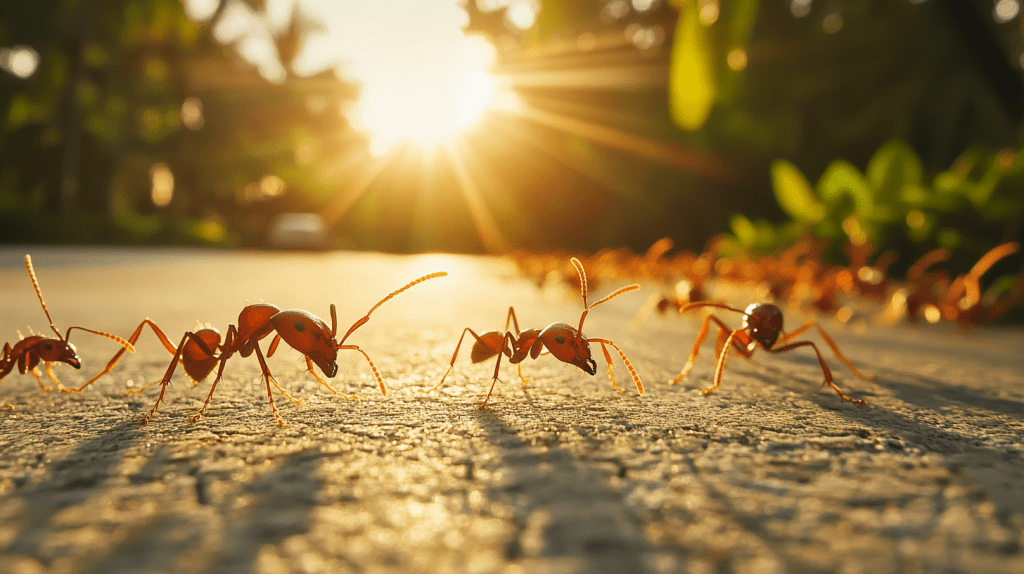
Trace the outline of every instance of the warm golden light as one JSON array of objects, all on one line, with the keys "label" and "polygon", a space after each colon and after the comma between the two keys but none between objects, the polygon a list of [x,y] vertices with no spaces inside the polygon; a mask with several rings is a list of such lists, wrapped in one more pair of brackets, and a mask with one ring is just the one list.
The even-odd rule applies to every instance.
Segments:
[{"label": "warm golden light", "polygon": [[[378,2],[339,3],[326,0],[302,0],[302,8],[325,26],[324,34],[311,37],[293,66],[299,74],[312,73],[335,65],[342,76],[357,81],[361,86],[359,102],[347,113],[354,124],[370,136],[372,153],[380,157],[402,142],[416,142],[425,146],[433,146],[471,124],[490,103],[494,92],[494,81],[488,70],[494,59],[493,47],[478,37],[467,37],[463,30],[467,16],[459,1],[390,0]],[[516,17],[526,21],[531,2],[520,0],[522,8]]]},{"label": "warm golden light", "polygon": [[204,126],[205,122],[202,103],[200,99],[195,97],[189,97],[183,103],[181,107],[180,114],[183,125],[190,130],[199,130]]},{"label": "warm golden light", "polygon": [[29,77],[37,70],[40,60],[40,58],[37,52],[29,46],[16,46],[12,48],[0,48],[0,68],[9,73],[19,78],[24,79]]},{"label": "warm golden light", "polygon": [[400,142],[412,140],[425,146],[434,145],[472,123],[491,102],[494,92],[494,81],[486,68],[493,57],[489,44],[467,37],[457,52],[438,55],[426,50],[416,56],[412,55],[402,68],[378,69],[368,76],[362,77],[363,93],[353,115],[356,125],[371,133],[371,151],[376,155],[384,154]]},{"label": "warm golden light", "polygon": [[152,165],[150,169],[151,189],[151,200],[156,207],[165,207],[170,204],[173,197],[174,187],[174,176],[167,164],[161,162]]}]

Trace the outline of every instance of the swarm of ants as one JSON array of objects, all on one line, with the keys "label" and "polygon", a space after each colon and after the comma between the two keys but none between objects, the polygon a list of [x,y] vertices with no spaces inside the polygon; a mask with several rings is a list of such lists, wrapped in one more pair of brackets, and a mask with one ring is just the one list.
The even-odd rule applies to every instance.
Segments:
[{"label": "swarm of ants", "polygon": [[[1020,251],[1017,242],[1006,242],[986,252],[968,272],[954,276],[949,270],[932,268],[950,258],[949,249],[936,249],[925,254],[910,266],[902,282],[888,272],[898,255],[890,250],[870,260],[875,249],[870,243],[848,244],[844,249],[850,264],[830,266],[822,261],[827,242],[806,238],[770,257],[743,253],[725,256],[721,252],[721,238],[712,239],[701,254],[684,251],[669,255],[674,243],[666,238],[655,242],[642,256],[625,249],[601,251],[590,257],[578,256],[591,271],[591,285],[606,279],[642,281],[660,286],[639,310],[633,327],[641,325],[652,313],[682,312],[696,302],[725,302],[717,292],[744,292],[752,299],[773,302],[794,311],[832,317],[842,324],[850,321],[853,307],[877,310],[866,319],[884,324],[951,321],[965,327],[996,320],[1024,300],[1024,269],[982,292],[981,277],[996,263]],[[516,251],[511,257],[520,272],[540,285],[559,281],[578,289],[576,274],[564,264],[566,254],[537,254]]]},{"label": "swarm of ants", "polygon": [[[998,262],[1020,251],[1017,242],[1004,243],[986,252],[968,272],[957,275],[935,267],[951,257],[945,248],[928,252],[909,267],[904,281],[895,280],[888,272],[897,255],[889,251],[872,258],[875,246],[865,243],[847,245],[848,266],[830,266],[823,263],[824,243],[804,239],[774,256],[722,255],[721,241],[712,241],[703,253],[678,252],[669,256],[673,243],[662,238],[640,256],[626,250],[606,250],[589,257],[569,257],[564,253],[542,255],[520,252],[511,256],[521,272],[541,286],[554,282],[568,284],[581,294],[584,307],[577,326],[556,322],[542,328],[520,329],[513,307],[509,307],[503,331],[478,332],[465,327],[443,377],[428,393],[440,388],[453,371],[464,336],[472,335],[471,361],[475,363],[496,359],[491,386],[480,408],[486,408],[498,381],[503,356],[520,371],[523,360],[548,355],[594,376],[597,367],[589,343],[600,345],[614,389],[624,392],[614,379],[611,348],[619,355],[640,395],[645,393],[640,377],[625,353],[610,339],[584,336],[583,322],[594,307],[642,287],[636,283],[622,287],[588,305],[588,293],[606,280],[654,283],[661,286],[640,308],[633,323],[636,328],[652,313],[686,313],[695,309],[727,311],[741,315],[741,324],[734,329],[712,312],[706,312],[688,360],[671,384],[685,379],[713,325],[717,328],[714,384],[700,392],[706,396],[720,387],[725,364],[730,351],[749,358],[758,348],[769,354],[809,348],[819,361],[824,381],[841,399],[862,405],[866,401],[849,397],[835,383],[831,371],[816,342],[796,338],[812,329],[832,352],[857,377],[870,380],[841,351],[824,329],[813,319],[791,331],[784,330],[782,308],[831,317],[844,324],[852,318],[851,302],[866,301],[879,310],[872,318],[882,323],[951,321],[966,327],[997,319],[1024,299],[1024,271],[1004,282],[1002,289],[981,290],[981,278]],[[330,304],[331,324],[310,312],[264,304],[246,305],[224,336],[212,326],[185,332],[177,346],[150,318],[143,319],[129,338],[74,325],[62,336],[49,314],[30,257],[25,255],[25,264],[39,302],[56,338],[34,334],[4,345],[0,361],[0,380],[15,370],[33,374],[42,390],[49,391],[38,368],[40,361],[60,392],[80,392],[113,370],[126,351],[131,351],[147,324],[173,358],[161,380],[132,393],[160,384],[159,397],[140,422],[144,424],[153,419],[179,363],[195,385],[218,370],[202,407],[191,417],[194,422],[204,416],[230,357],[256,354],[275,423],[285,424],[274,401],[274,390],[298,405],[302,403],[283,389],[271,373],[265,358],[273,355],[282,341],[302,354],[311,377],[335,395],[352,400],[359,398],[342,394],[316,373],[317,368],[330,379],[338,372],[338,351],[355,351],[364,357],[383,396],[388,394],[387,385],[365,349],[346,341],[385,302],[422,282],[447,275],[443,270],[420,277],[385,296],[339,338],[336,305]],[[106,338],[122,346],[102,370],[79,387],[66,388],[58,381],[51,365],[63,362],[77,369],[83,364],[69,338],[74,328]],[[729,305],[724,291],[746,292],[754,302],[742,309]],[[259,343],[270,336],[265,355]]]},{"label": "swarm of ants", "polygon": [[[713,385],[701,391],[706,396],[720,387],[727,356],[732,351],[749,358],[757,348],[773,354],[807,347],[815,353],[827,384],[844,400],[863,405],[865,401],[848,397],[835,383],[831,371],[816,343],[795,338],[813,328],[832,353],[860,379],[872,380],[850,362],[818,322],[812,320],[791,331],[784,330],[782,307],[807,315],[830,316],[845,324],[863,308],[878,310],[872,315],[857,322],[865,325],[869,319],[883,324],[947,321],[956,322],[963,328],[997,319],[1024,299],[1024,270],[1016,275],[1002,292],[995,288],[982,292],[980,279],[995,263],[1020,251],[1017,242],[1004,243],[986,252],[968,272],[954,277],[947,271],[929,269],[950,257],[949,250],[941,249],[927,253],[909,267],[905,282],[896,281],[888,272],[898,255],[888,250],[871,260],[875,247],[865,242],[845,246],[849,265],[833,266],[823,263],[824,242],[806,239],[772,256],[755,256],[746,252],[726,257],[721,254],[721,239],[712,240],[704,253],[680,252],[669,256],[673,243],[669,238],[656,241],[642,256],[623,250],[601,251],[585,261],[595,271],[592,283],[608,278],[644,281],[662,286],[640,308],[632,324],[635,330],[653,313],[686,313],[695,309],[719,309],[741,314],[741,324],[733,329],[711,312],[705,314],[688,361],[669,383],[675,384],[686,378],[713,323],[718,329],[716,344],[716,365]],[[563,266],[564,254],[550,256],[518,252],[512,258],[522,273],[540,284],[561,280],[575,288],[577,279]],[[727,298],[743,292],[753,302],[743,309],[728,305]]]}]

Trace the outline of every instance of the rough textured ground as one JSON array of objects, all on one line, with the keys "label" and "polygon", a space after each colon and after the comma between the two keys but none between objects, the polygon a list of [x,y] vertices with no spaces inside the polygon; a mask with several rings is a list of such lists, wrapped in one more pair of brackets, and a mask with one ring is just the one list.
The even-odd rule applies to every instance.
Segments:
[{"label": "rough textured ground", "polygon": [[[120,392],[160,378],[171,357],[148,331],[112,374],[81,395],[43,393],[31,377],[12,374],[0,383],[0,430],[0,572],[872,572],[1024,572],[1024,331],[985,327],[968,334],[946,327],[871,329],[861,333],[826,324],[846,354],[878,382],[859,381],[827,355],[845,392],[868,401],[864,408],[841,402],[820,384],[820,370],[809,351],[731,359],[720,393],[701,397],[713,370],[710,342],[686,383],[666,385],[684,362],[698,325],[694,318],[653,318],[635,332],[627,327],[651,288],[623,296],[591,313],[584,332],[616,341],[634,362],[648,388],[641,398],[630,385],[622,396],[610,387],[602,367],[593,379],[548,357],[524,363],[525,385],[506,367],[490,409],[479,411],[493,364],[473,365],[462,355],[449,385],[429,397],[416,392],[440,379],[463,327],[500,329],[510,304],[524,327],[577,321],[582,303],[566,288],[539,290],[500,259],[461,257],[31,248],[45,297],[59,328],[77,325],[128,335],[145,315],[157,322],[175,343],[201,320],[224,331],[247,301],[302,308],[329,319],[329,303],[337,303],[343,330],[391,290],[428,271],[446,269],[452,275],[418,286],[383,305],[351,339],[373,357],[393,392],[381,398],[360,355],[349,352],[334,383],[364,400],[347,402],[318,389],[293,350],[269,359],[276,378],[305,404],[278,399],[287,427],[274,425],[255,358],[232,358],[206,418],[195,424],[188,420],[208,392],[208,381],[193,389],[182,373],[149,426],[135,422],[151,407],[157,389],[126,397]],[[47,327],[22,264],[25,248],[0,247],[0,327],[5,342]],[[82,372],[60,365],[55,371],[67,385],[85,382],[117,349],[109,342],[76,330],[72,336],[85,362]],[[619,286],[605,283],[592,290],[598,297]]]}]

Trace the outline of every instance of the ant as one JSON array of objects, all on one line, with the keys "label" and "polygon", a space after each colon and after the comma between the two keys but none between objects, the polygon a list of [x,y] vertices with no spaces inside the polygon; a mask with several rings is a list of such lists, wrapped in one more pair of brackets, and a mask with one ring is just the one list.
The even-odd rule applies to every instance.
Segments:
[{"label": "ant", "polygon": [[426,280],[446,276],[448,272],[435,272],[416,279],[382,299],[350,327],[340,340],[336,340],[337,328],[336,306],[332,303],[330,309],[332,323],[329,329],[324,320],[306,311],[297,309],[282,310],[273,305],[260,303],[246,306],[240,313],[237,327],[229,324],[223,344],[219,332],[212,327],[185,333],[176,349],[174,357],[161,381],[161,391],[152,409],[139,423],[145,425],[156,412],[178,363],[182,363],[188,375],[195,381],[203,380],[219,362],[218,372],[203,406],[191,419],[195,423],[204,415],[229,358],[237,352],[245,358],[255,352],[261,368],[274,418],[279,427],[286,423],[280,415],[272,395],[271,384],[284,396],[296,404],[303,404],[279,386],[270,371],[258,342],[277,331],[267,351],[266,357],[272,357],[282,340],[303,354],[310,374],[335,395],[351,400],[358,400],[357,396],[340,393],[318,375],[313,368],[314,362],[328,378],[334,377],[338,372],[337,353],[340,349],[358,351],[367,361],[383,395],[388,393],[386,385],[378,370],[366,352],[357,345],[344,344],[348,337],[357,329],[368,321],[371,313],[394,296]]},{"label": "ant", "polygon": [[[588,283],[584,269],[579,260],[574,257],[570,260],[577,271],[584,305],[584,311],[576,328],[564,323],[553,323],[542,329],[529,329],[520,331],[513,307],[509,307],[504,334],[497,331],[490,331],[479,335],[470,328],[465,328],[456,347],[449,367],[439,383],[429,390],[420,392],[433,392],[442,386],[446,378],[452,372],[462,342],[467,332],[476,339],[471,351],[471,360],[475,364],[497,356],[492,385],[480,409],[485,410],[498,378],[502,355],[507,356],[510,363],[516,365],[522,380],[520,363],[528,357],[535,359],[540,355],[549,353],[559,360],[577,367],[591,375],[596,375],[596,361],[591,357],[590,342],[600,343],[608,365],[608,374],[614,388],[621,393],[625,392],[615,381],[611,356],[606,345],[610,345],[616,350],[630,374],[640,395],[644,393],[643,383],[624,352],[612,340],[588,338],[582,334],[583,323],[591,309],[620,295],[641,288],[636,284],[623,287],[594,303],[587,306]],[[509,321],[513,323],[514,333],[507,330]]]},{"label": "ant", "polygon": [[[789,342],[812,327],[817,329],[822,338],[836,356],[858,377],[865,380],[875,379],[864,375],[848,360],[844,357],[835,343],[817,323],[812,321],[789,333],[784,333],[782,311],[775,305],[764,303],[753,303],[743,311],[723,304],[708,302],[696,302],[683,307],[682,312],[699,307],[714,307],[743,314],[743,322],[740,328],[735,330],[730,329],[712,313],[708,314],[703,321],[688,361],[678,375],[669,382],[674,385],[684,379],[693,366],[701,345],[708,335],[711,321],[715,322],[719,327],[716,351],[718,355],[713,387],[700,390],[702,395],[707,395],[716,391],[720,385],[727,355],[731,346],[748,359],[759,346],[769,353],[780,353],[808,345],[814,349],[825,377],[823,384],[827,384],[844,400],[857,404],[866,404],[864,400],[853,399],[844,394],[833,381],[832,373],[817,346],[811,341]],[[783,346],[775,347],[776,342],[781,342]]]},{"label": "ant", "polygon": [[963,327],[997,318],[1024,298],[1024,281],[1018,276],[1013,282],[1008,293],[999,300],[991,301],[984,300],[980,286],[980,277],[1000,260],[1017,252],[1021,246],[1015,242],[1008,242],[995,247],[982,256],[969,272],[954,279],[940,304],[942,315],[948,320],[957,320]]},{"label": "ant", "polygon": [[20,340],[12,347],[9,343],[5,343],[0,360],[0,379],[10,373],[16,364],[21,374],[32,373],[43,391],[50,392],[51,388],[43,384],[37,365],[41,360],[44,364],[47,374],[59,390],[66,390],[54,374],[50,363],[57,362],[67,363],[76,369],[81,369],[81,362],[74,345],[69,342],[70,333],[75,328],[113,340],[125,348],[121,350],[135,351],[131,343],[115,335],[78,326],[69,327],[64,337],[54,324],[44,301],[38,281],[34,271],[30,255],[26,254],[25,264],[41,305],[52,329],[58,338],[50,338],[35,334],[24,338],[19,331]]}]

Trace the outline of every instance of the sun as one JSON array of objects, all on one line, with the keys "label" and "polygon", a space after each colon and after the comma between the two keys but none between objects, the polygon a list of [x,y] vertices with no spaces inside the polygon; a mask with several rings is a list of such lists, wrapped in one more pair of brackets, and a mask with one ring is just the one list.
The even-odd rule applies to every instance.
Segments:
[{"label": "sun", "polygon": [[478,38],[464,37],[461,41],[443,48],[406,54],[401,60],[386,67],[373,67],[361,74],[362,94],[351,116],[356,127],[367,132],[371,139],[371,152],[378,156],[385,154],[401,142],[413,141],[425,147],[436,146],[473,123],[492,102],[495,94],[495,80],[487,69],[493,59],[493,48]]},{"label": "sun", "polygon": [[489,70],[495,59],[494,48],[481,38],[466,35],[464,27],[469,20],[460,0],[380,0],[373,2],[338,2],[334,0],[276,0],[269,5],[299,1],[304,11],[324,25],[323,33],[309,37],[294,67],[311,72],[334,66],[342,77],[358,82],[361,87],[358,103],[346,114],[356,127],[369,135],[373,154],[381,157],[401,142],[414,141],[426,146],[435,146],[472,123],[489,106],[495,92],[495,82]]}]

